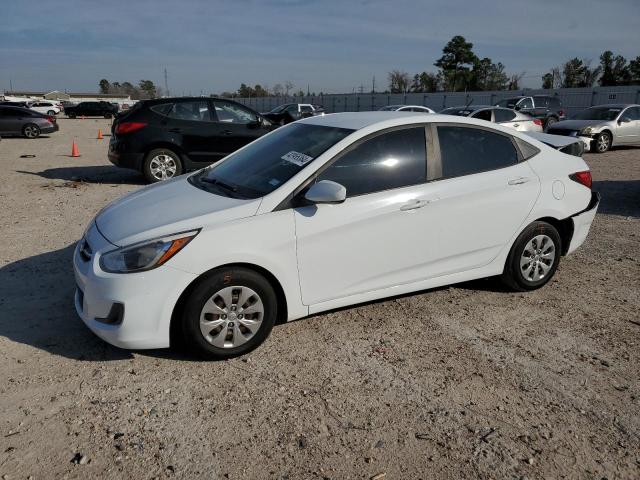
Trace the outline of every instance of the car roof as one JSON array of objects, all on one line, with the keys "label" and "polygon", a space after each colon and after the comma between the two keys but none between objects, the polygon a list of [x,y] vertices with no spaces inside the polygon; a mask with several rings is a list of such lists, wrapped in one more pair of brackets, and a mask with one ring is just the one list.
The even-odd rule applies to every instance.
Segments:
[{"label": "car roof", "polygon": [[639,104],[627,103],[613,103],[611,104],[607,104],[595,105],[588,108],[625,108],[633,106],[640,106]]},{"label": "car roof", "polygon": [[[358,130],[370,127],[387,128],[414,123],[433,122],[451,122],[482,126],[487,126],[485,121],[458,116],[442,114],[432,114],[423,112],[370,111],[372,112],[351,112],[327,114],[323,116],[317,116],[311,117],[297,121],[296,123],[300,123]],[[496,126],[495,129],[508,132],[511,134],[517,133],[511,129],[504,130],[505,127]]]},{"label": "car roof", "polygon": [[460,106],[454,106],[445,108],[444,110],[454,109],[463,110],[467,110],[474,111],[482,109],[493,108],[493,106],[489,105],[472,105],[464,106],[466,105],[462,105]]}]

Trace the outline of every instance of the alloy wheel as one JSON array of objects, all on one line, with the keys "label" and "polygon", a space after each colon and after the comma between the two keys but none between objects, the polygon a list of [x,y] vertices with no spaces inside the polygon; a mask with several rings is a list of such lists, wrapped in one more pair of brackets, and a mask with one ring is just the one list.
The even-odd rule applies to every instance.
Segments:
[{"label": "alloy wheel", "polygon": [[175,161],[171,156],[164,154],[159,154],[152,158],[150,165],[150,171],[154,178],[161,181],[169,179],[175,176],[177,169],[177,165]]},{"label": "alloy wheel", "polygon": [[39,132],[37,127],[33,125],[28,125],[24,127],[24,133],[27,138],[35,138],[38,136]]},{"label": "alloy wheel", "polygon": [[520,263],[522,276],[529,282],[536,282],[542,280],[549,272],[554,264],[556,253],[555,245],[552,239],[546,235],[537,235],[530,240],[526,245],[521,256]]},{"label": "alloy wheel", "polygon": [[597,143],[597,150],[602,153],[607,151],[609,147],[610,139],[609,135],[607,133],[603,133],[598,136]]},{"label": "alloy wheel", "polygon": [[203,306],[200,316],[200,331],[207,342],[216,347],[228,349],[240,346],[247,342],[259,331],[264,317],[265,310],[261,297],[253,290],[245,286],[231,286],[222,289],[215,293]]}]

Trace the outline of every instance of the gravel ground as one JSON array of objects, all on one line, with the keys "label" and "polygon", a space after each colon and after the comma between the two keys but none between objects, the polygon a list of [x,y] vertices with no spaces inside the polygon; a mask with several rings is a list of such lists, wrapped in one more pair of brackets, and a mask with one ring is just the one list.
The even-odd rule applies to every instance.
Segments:
[{"label": "gravel ground", "polygon": [[[249,478],[308,479],[528,478],[606,479],[640,477],[640,149],[618,149],[603,155],[585,155],[604,199],[585,246],[562,261],[555,279],[542,290],[525,294],[504,292],[493,280],[483,280],[359,306],[277,326],[266,343],[248,357],[222,362],[200,362],[169,351],[128,352],[106,345],[82,325],[73,308],[72,249],[87,223],[107,202],[141,186],[140,175],[110,166],[106,157],[107,139],[95,140],[98,128],[108,134],[108,120],[60,120],[61,132],[35,140],[4,138],[0,143],[2,178],[0,185],[0,393],[0,474],[5,478]],[[70,158],[72,137],[77,140],[82,158]]]}]

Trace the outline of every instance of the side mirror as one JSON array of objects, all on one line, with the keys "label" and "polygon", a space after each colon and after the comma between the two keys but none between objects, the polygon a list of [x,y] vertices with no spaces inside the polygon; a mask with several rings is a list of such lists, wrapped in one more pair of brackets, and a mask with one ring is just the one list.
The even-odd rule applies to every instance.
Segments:
[{"label": "side mirror", "polygon": [[311,187],[306,193],[304,197],[307,201],[315,204],[328,203],[341,203],[345,201],[346,197],[346,189],[342,184],[327,180],[322,180]]},{"label": "side mirror", "polygon": [[631,122],[631,119],[628,117],[624,116],[620,118],[618,124],[627,123]]}]

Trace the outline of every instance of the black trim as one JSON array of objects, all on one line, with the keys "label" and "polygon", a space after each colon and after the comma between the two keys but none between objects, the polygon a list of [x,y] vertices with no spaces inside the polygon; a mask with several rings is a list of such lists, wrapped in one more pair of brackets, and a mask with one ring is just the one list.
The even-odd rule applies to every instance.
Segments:
[{"label": "black trim", "polygon": [[122,324],[124,316],[124,305],[118,302],[114,302],[107,316],[103,318],[97,317],[94,319],[99,322],[112,325],[118,325]]},{"label": "black trim", "polygon": [[592,210],[598,206],[601,199],[601,196],[599,192],[592,192],[591,198],[589,203],[586,208],[582,210],[577,213],[573,214],[570,218],[577,216]]}]

